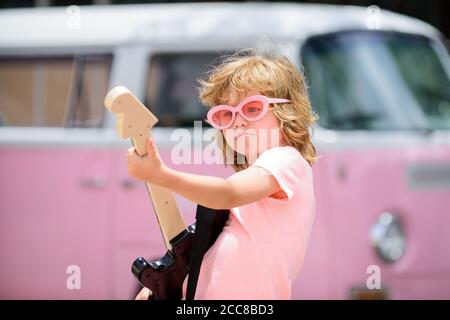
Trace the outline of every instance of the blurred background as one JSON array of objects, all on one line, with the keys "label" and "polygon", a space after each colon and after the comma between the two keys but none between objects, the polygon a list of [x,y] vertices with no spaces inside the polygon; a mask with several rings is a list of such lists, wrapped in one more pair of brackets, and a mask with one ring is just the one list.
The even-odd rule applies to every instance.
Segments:
[{"label": "blurred background", "polygon": [[[206,109],[197,98],[197,81],[225,55],[247,48],[285,54],[305,76],[312,107],[319,117],[313,133],[313,140],[321,159],[313,166],[316,201],[316,218],[302,269],[292,286],[293,299],[450,299],[450,293],[450,133],[450,29],[448,1],[310,1],[284,2],[256,1],[208,3],[98,0],[94,1],[31,0],[27,1],[0,1],[0,299],[132,299],[140,288],[130,270],[134,259],[141,256],[151,259],[162,257],[166,250],[145,185],[128,177],[125,158],[130,142],[121,140],[116,133],[114,116],[105,111],[103,100],[108,90],[117,85],[126,85],[160,120],[152,131],[164,161],[171,167],[188,172],[226,177],[233,173],[230,168],[202,161],[204,148],[212,142],[194,129],[194,121],[204,120]],[[186,224],[193,224],[196,204],[174,195]],[[191,161],[181,164],[174,161],[174,150],[185,148]],[[176,133],[187,132],[190,139],[182,141]],[[211,128],[203,121],[203,129]]]},{"label": "blurred background", "polygon": [[[327,1],[282,1],[284,2],[313,3],[366,6],[375,5],[385,9],[412,16],[418,18],[427,22],[439,29],[448,37],[450,36],[450,23],[447,17],[450,10],[450,3],[445,0],[436,0],[432,2],[428,1],[415,0],[411,1],[399,0],[383,0],[379,1],[353,0],[329,0]],[[0,6],[0,8],[35,7],[40,6],[67,6],[76,4],[79,5],[131,4],[146,3],[167,3],[188,2],[186,1],[157,1],[135,0],[91,0],[79,1],[57,0],[27,0],[19,1],[2,0]],[[241,1],[244,2],[272,2],[270,1]],[[212,2],[210,1],[195,1],[198,2]]]}]

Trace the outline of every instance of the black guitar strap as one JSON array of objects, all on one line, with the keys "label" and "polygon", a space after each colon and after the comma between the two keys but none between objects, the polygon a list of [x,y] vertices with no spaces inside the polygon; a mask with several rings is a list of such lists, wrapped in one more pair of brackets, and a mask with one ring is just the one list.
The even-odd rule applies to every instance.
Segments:
[{"label": "black guitar strap", "polygon": [[189,272],[186,295],[186,300],[194,300],[197,283],[204,254],[212,246],[222,230],[229,216],[229,210],[214,210],[198,205],[196,212],[196,221],[190,258],[189,267]]}]

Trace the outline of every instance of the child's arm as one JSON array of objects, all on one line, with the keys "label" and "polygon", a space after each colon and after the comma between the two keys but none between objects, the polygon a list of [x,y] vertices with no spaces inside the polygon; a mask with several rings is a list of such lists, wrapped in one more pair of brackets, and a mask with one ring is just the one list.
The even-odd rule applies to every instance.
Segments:
[{"label": "child's arm", "polygon": [[253,167],[236,173],[227,179],[216,177],[191,174],[178,171],[168,168],[161,160],[155,144],[153,144],[151,137],[147,142],[147,156],[142,158],[136,154],[134,148],[130,148],[128,152],[128,166],[129,174],[134,177],[167,188],[196,203],[214,209],[227,209],[247,204],[281,191],[281,189],[273,176],[267,173],[264,169]]}]

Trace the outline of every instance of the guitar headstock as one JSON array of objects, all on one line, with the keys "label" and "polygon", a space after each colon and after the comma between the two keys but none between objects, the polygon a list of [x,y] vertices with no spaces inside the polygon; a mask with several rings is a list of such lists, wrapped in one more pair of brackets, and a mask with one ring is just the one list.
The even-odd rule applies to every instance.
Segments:
[{"label": "guitar headstock", "polygon": [[158,119],[134,96],[130,90],[123,86],[116,86],[108,92],[105,98],[104,103],[107,109],[115,114],[116,118],[116,128],[120,137],[124,139],[131,138],[137,150],[140,155],[145,155],[145,141],[149,134],[151,128],[157,123]]}]

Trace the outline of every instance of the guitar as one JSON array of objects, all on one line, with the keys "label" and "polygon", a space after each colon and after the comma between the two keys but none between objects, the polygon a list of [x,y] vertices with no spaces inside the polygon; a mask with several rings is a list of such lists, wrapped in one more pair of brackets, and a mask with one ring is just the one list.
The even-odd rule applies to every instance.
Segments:
[{"label": "guitar", "polygon": [[[158,260],[148,261],[142,257],[138,257],[132,264],[132,272],[139,283],[153,292],[152,298],[159,300],[178,300],[182,298],[182,284],[188,273],[192,246],[195,233],[195,224],[186,227],[172,194],[169,190],[146,182],[146,186],[152,201],[154,209],[167,250],[166,254]],[[130,138],[138,154],[143,157],[147,153],[145,143],[150,134],[150,129],[159,121],[125,86],[117,86],[110,90],[105,97],[104,103],[107,109],[116,115],[116,128],[120,137],[124,139]],[[228,217],[228,210],[215,210],[199,206],[197,206],[197,221],[208,219],[212,222],[207,249],[211,246],[220,233]]]}]

